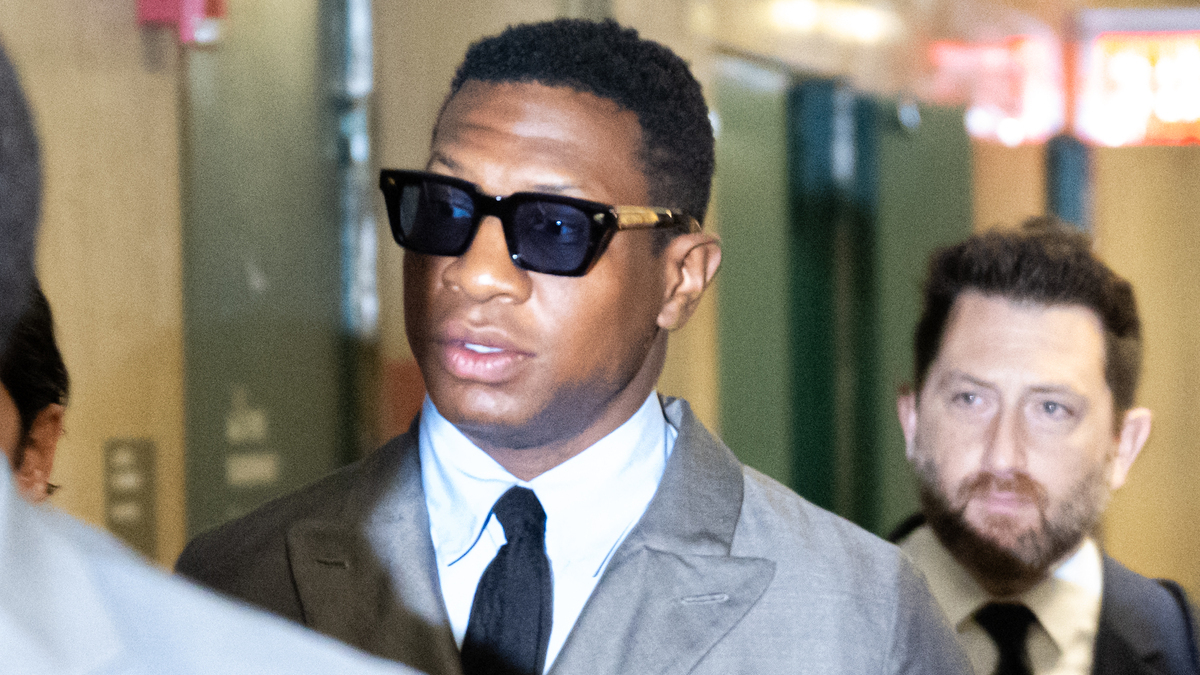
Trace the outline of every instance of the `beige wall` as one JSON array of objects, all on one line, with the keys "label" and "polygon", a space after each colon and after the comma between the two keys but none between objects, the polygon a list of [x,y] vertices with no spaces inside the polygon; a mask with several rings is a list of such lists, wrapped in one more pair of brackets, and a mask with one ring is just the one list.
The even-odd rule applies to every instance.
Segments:
[{"label": "beige wall", "polygon": [[142,31],[136,26],[133,2],[40,0],[0,3],[0,32],[19,70],[38,123],[43,146],[45,190],[38,270],[56,316],[59,340],[73,384],[65,437],[60,445],[53,479],[65,487],[52,501],[68,512],[96,524],[104,521],[102,454],[106,438],[150,438],[158,445],[159,560],[171,561],[183,545],[182,379],[179,182],[178,81],[179,59],[173,38]]},{"label": "beige wall", "polygon": [[1200,478],[1200,199],[1200,147],[1098,149],[1095,154],[1095,217],[1099,251],[1119,273],[1133,281],[1145,325],[1145,372],[1138,401],[1155,412],[1151,439],[1132,471],[1127,485],[1116,495],[1106,518],[1106,542],[1113,555],[1143,574],[1173,578],[1184,584],[1193,595],[1200,594]]},{"label": "beige wall", "polygon": [[1032,145],[1009,148],[994,143],[972,140],[973,163],[973,206],[974,226],[976,230],[999,226],[1006,227],[1015,226],[1031,216],[1042,214],[1045,210],[1045,151],[1043,145]]}]

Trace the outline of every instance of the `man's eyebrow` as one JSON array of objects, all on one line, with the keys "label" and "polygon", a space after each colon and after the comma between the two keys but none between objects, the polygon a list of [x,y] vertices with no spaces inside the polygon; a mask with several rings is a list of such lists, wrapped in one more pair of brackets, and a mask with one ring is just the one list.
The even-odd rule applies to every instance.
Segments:
[{"label": "man's eyebrow", "polygon": [[[556,184],[541,184],[539,183],[522,192],[535,192],[560,195],[564,195],[579,188],[575,183]],[[434,152],[429,159],[425,168],[428,170],[435,164],[441,165],[451,172],[461,175],[463,168],[461,164],[439,152]]]},{"label": "man's eyebrow", "polygon": [[578,186],[573,184],[567,183],[569,184],[535,184],[530,191],[547,193],[552,194],[564,194],[578,188]]},{"label": "man's eyebrow", "polygon": [[994,388],[993,384],[975,377],[959,370],[953,370],[943,375],[938,381],[940,385],[944,386],[951,383],[964,382],[980,387],[989,388]]},{"label": "man's eyebrow", "polygon": [[[947,373],[938,380],[939,385],[944,386],[964,382],[979,387],[991,389],[996,385],[980,379],[961,371],[956,370]],[[1068,384],[1040,384],[1029,387],[1028,391],[1041,394],[1066,394],[1077,397],[1083,396]]]},{"label": "man's eyebrow", "polygon": [[430,169],[435,163],[440,164],[452,171],[457,172],[461,170],[461,166],[456,162],[448,157],[440,153],[435,151],[430,157],[426,165],[426,170]]},{"label": "man's eyebrow", "polygon": [[1048,385],[1040,385],[1031,387],[1028,391],[1041,394],[1066,394],[1078,397],[1084,396],[1068,385],[1062,384],[1056,385],[1050,384]]}]

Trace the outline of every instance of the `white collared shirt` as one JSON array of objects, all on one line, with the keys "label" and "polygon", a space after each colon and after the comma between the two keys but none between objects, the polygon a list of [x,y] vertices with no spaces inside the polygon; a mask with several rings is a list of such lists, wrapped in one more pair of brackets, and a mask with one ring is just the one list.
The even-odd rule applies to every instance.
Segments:
[{"label": "white collared shirt", "polygon": [[656,491],[678,433],[665,419],[657,393],[653,392],[628,421],[578,455],[527,482],[517,479],[440,415],[427,396],[423,405],[419,433],[419,448],[422,478],[441,588],[454,637],[461,648],[476,588],[484,571],[506,539],[502,527],[491,515],[492,505],[515,484],[533,490],[546,513],[546,549],[553,580],[553,621],[545,665],[549,670],[613,552],[640,519]]},{"label": "white collared shirt", "polygon": [[[1102,598],[1102,558],[1095,542],[1088,537],[1071,557],[1061,564],[1045,579],[1026,592],[1004,600],[1025,604],[1039,620],[1030,629],[1026,645],[1034,673],[1038,675],[1086,675],[1091,673]],[[977,673],[993,673],[998,661],[998,650],[991,638],[972,616],[985,604],[994,600],[940,542],[927,524],[916,530],[899,545],[925,576],[932,593],[944,612]]]}]

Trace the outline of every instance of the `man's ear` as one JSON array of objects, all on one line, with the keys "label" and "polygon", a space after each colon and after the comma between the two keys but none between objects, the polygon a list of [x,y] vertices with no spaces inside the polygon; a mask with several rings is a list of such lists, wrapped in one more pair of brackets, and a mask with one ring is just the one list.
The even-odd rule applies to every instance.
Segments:
[{"label": "man's ear", "polygon": [[15,472],[19,490],[24,498],[31,502],[39,502],[45,499],[48,493],[48,485],[59,440],[62,436],[63,428],[64,407],[59,404],[49,404],[38,413],[24,439],[24,447],[21,466]]},{"label": "man's ear", "polygon": [[1148,408],[1135,408],[1126,412],[1117,436],[1117,447],[1110,477],[1110,488],[1115,490],[1121,487],[1125,482],[1129,471],[1148,439],[1151,431],[1152,413]]},{"label": "man's ear", "polygon": [[722,253],[718,236],[705,232],[698,232],[679,236],[673,239],[662,253],[665,277],[664,301],[656,322],[660,327],[669,331],[681,328],[692,316],[706,288],[710,285],[720,266]]},{"label": "man's ear", "polygon": [[897,393],[897,413],[905,440],[906,452],[906,457],[911,463],[914,459],[915,451],[915,437],[917,426],[917,402],[916,393],[910,385],[902,385]]}]

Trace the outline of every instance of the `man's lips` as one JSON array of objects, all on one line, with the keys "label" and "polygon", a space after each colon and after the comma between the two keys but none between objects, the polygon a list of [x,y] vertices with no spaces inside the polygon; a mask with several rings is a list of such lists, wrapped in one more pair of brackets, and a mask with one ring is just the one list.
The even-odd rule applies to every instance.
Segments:
[{"label": "man's lips", "polygon": [[1037,508],[1037,501],[1029,495],[1019,491],[997,490],[983,490],[976,493],[972,498],[973,503],[990,515],[1015,516]]},{"label": "man's lips", "polygon": [[1022,473],[1011,475],[995,475],[985,472],[981,472],[970,480],[959,494],[963,504],[968,504],[972,509],[987,515],[1006,517],[1017,517],[1044,510],[1046,503],[1044,488],[1030,477]]},{"label": "man's lips", "polygon": [[440,342],[441,354],[445,368],[450,374],[459,379],[487,383],[499,383],[511,378],[523,363],[533,356],[529,353],[518,349],[505,340],[493,338],[466,337],[452,338]]}]

